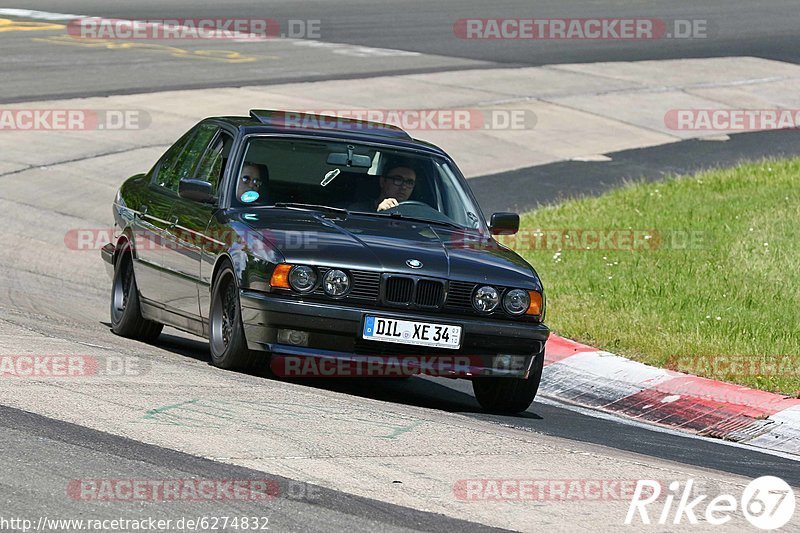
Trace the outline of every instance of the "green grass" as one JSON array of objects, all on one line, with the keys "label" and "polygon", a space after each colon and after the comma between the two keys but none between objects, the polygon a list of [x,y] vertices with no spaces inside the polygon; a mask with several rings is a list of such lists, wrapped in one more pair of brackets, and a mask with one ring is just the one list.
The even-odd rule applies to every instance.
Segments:
[{"label": "green grass", "polygon": [[[679,370],[800,397],[800,159],[772,160],[653,183],[633,183],[596,198],[577,199],[524,214],[521,232],[514,240],[503,239],[534,265],[544,282],[548,302],[547,322],[558,334],[652,365]],[[537,229],[545,230],[646,230],[651,236],[646,247],[633,250],[625,244],[604,249],[580,250],[559,243],[576,241],[565,239],[536,240]]]}]

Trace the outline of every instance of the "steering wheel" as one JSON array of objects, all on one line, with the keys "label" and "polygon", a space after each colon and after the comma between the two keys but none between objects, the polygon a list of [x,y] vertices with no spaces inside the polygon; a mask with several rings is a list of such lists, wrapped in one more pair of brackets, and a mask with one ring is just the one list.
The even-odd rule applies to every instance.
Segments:
[{"label": "steering wheel", "polygon": [[398,203],[398,205],[393,207],[392,209],[394,209],[398,208],[402,206],[420,206],[425,207],[429,209],[434,209],[431,206],[426,203],[421,201],[420,201],[409,200]]},{"label": "steering wheel", "polygon": [[399,203],[386,211],[390,213],[396,213],[399,215],[404,215],[433,220],[431,221],[453,222],[450,218],[428,204],[422,201],[408,200]]}]

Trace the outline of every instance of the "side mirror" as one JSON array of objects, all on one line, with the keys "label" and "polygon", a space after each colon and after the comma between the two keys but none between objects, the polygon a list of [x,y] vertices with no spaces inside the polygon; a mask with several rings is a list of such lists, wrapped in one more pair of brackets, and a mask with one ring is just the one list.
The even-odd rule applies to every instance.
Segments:
[{"label": "side mirror", "polygon": [[213,203],[215,199],[212,193],[213,187],[210,182],[200,180],[184,178],[180,180],[178,194],[182,198],[203,203]]},{"label": "side mirror", "polygon": [[494,235],[512,235],[518,233],[520,220],[518,213],[504,212],[498,212],[491,215],[490,232]]}]

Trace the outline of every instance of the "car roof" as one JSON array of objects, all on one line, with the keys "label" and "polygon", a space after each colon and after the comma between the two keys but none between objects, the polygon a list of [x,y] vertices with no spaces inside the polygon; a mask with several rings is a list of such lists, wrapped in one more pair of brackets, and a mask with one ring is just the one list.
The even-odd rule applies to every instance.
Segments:
[{"label": "car roof", "polygon": [[250,111],[250,117],[234,116],[213,117],[206,120],[215,120],[227,123],[246,134],[268,133],[330,138],[344,140],[377,142],[394,147],[420,150],[450,158],[442,149],[430,143],[413,138],[404,130],[398,127],[382,123],[310,113],[273,110],[254,110]]}]

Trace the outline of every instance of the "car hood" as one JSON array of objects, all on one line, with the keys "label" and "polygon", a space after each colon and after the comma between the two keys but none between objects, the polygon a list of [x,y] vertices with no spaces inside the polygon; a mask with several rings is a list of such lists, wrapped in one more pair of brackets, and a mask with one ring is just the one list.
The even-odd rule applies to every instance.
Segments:
[{"label": "car hood", "polygon": [[[345,219],[326,218],[316,212],[292,209],[262,209],[239,213],[235,218],[251,230],[256,232],[281,252],[287,262],[389,272],[396,272],[436,277],[440,277],[540,289],[538,278],[529,264],[515,253],[492,240],[481,245],[475,232],[421,222],[351,214]],[[408,263],[411,259],[422,263],[421,268],[412,268]]]}]

